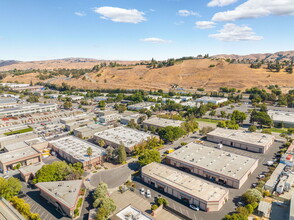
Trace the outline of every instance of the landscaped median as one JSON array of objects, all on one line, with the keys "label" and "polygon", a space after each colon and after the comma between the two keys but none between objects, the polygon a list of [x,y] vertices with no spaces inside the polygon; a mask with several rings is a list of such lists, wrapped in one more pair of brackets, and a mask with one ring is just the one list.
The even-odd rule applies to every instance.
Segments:
[{"label": "landscaped median", "polygon": [[29,127],[30,128],[27,128],[19,130],[8,132],[7,132],[3,134],[7,136],[11,135],[25,133],[32,131],[33,131],[33,128]]},{"label": "landscaped median", "polygon": [[84,201],[84,198],[86,194],[86,189],[84,188],[83,187],[80,191],[80,193],[76,207],[74,211],[74,217],[75,219],[80,217]]}]

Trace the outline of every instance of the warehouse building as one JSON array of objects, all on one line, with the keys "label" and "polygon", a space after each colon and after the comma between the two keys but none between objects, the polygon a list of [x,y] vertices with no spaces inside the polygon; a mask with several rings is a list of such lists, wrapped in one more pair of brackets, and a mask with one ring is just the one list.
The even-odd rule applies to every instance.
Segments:
[{"label": "warehouse building", "polygon": [[18,134],[7,136],[0,137],[0,148],[3,149],[6,145],[10,145],[16,143],[28,140],[36,138],[38,138],[38,135],[34,132],[28,132],[26,133]]},{"label": "warehouse building", "polygon": [[68,123],[66,124],[65,127],[67,131],[72,131],[77,128],[89,125],[94,124],[94,120],[92,119],[83,119],[85,120],[74,121],[76,122]]},{"label": "warehouse building", "polygon": [[275,126],[279,126],[283,125],[283,127],[288,128],[294,128],[294,112],[276,111],[270,110],[269,109],[268,114],[272,119],[274,123]]},{"label": "warehouse building", "polygon": [[79,197],[81,192],[82,186],[83,185],[82,180],[73,180],[69,181],[65,181],[47,182],[40,182],[36,184],[36,187],[38,187],[40,191],[41,196],[47,200],[49,202],[54,205],[59,212],[73,218],[74,216],[74,211],[76,208]]},{"label": "warehouse building", "polygon": [[228,99],[223,97],[215,97],[203,96],[203,97],[196,99],[196,103],[201,103],[205,104],[209,103],[218,104],[228,101]]},{"label": "warehouse building", "polygon": [[65,124],[69,124],[79,121],[93,118],[94,116],[90,114],[77,114],[79,115],[75,115],[68,117],[62,118],[60,119],[60,123]]},{"label": "warehouse building", "polygon": [[145,125],[149,127],[162,128],[169,126],[176,127],[180,127],[183,122],[184,121],[178,120],[168,119],[164,118],[154,117],[149,119],[148,119],[143,122],[143,125]]},{"label": "warehouse building", "polygon": [[218,128],[213,131],[207,134],[207,140],[210,141],[227,145],[233,147],[254,152],[261,153],[265,153],[268,149],[273,143],[275,139],[275,137],[271,135],[267,134],[259,133],[248,132],[246,131],[227,129],[222,128]]},{"label": "warehouse building", "polygon": [[23,166],[27,166],[33,164],[38,163],[42,161],[42,154],[38,151],[35,149],[31,147],[25,147],[27,148],[22,148],[17,150],[11,151],[4,153],[0,154],[0,168],[1,172],[5,173],[8,170],[12,170],[14,166],[20,164],[21,168]]},{"label": "warehouse building", "polygon": [[144,141],[148,140],[148,138],[152,137],[150,134],[133,129],[125,127],[116,127],[100,132],[94,134],[94,138],[96,142],[99,142],[99,140],[103,140],[106,144],[115,148],[119,147],[122,143],[126,148],[126,151],[129,153],[133,151],[135,146],[140,143]]},{"label": "warehouse building", "polygon": [[140,102],[142,103],[138,103],[136,104],[130,105],[126,108],[128,108],[128,110],[132,110],[137,111],[144,109],[149,110],[157,104],[153,102]]},{"label": "warehouse building", "polygon": [[[103,164],[104,156],[106,155],[106,151],[102,148],[98,147],[98,146],[86,141],[85,141],[73,136],[68,136],[55,140],[49,142],[49,147],[56,152],[63,158],[69,162],[71,163],[75,163],[79,162],[83,164],[84,169],[87,170],[91,168],[92,166],[99,165]],[[92,149],[92,153],[91,157],[87,154],[87,150],[90,146]]]},{"label": "warehouse building", "polygon": [[39,113],[43,112],[56,111],[57,109],[57,104],[53,103],[49,103],[47,104],[33,104],[19,105],[18,107],[12,108],[8,108],[0,110],[0,117],[7,116],[18,116],[30,114]]},{"label": "warehouse building", "polygon": [[21,178],[26,182],[28,182],[33,179],[34,179],[36,172],[42,168],[45,163],[41,162],[39,163],[38,163],[27,166],[20,168],[19,170]]},{"label": "warehouse building", "polygon": [[128,125],[130,121],[132,121],[133,119],[134,123],[138,124],[141,123],[141,119],[144,118],[146,119],[146,116],[142,114],[134,114],[134,113],[131,115],[124,116],[120,118],[120,123],[126,125]]},{"label": "warehouse building", "polygon": [[195,143],[191,143],[167,155],[166,159],[166,163],[170,165],[205,178],[216,183],[229,186],[235,188],[239,189],[245,183],[248,178],[254,171],[258,165],[258,160],[251,158],[228,152],[214,148],[208,147]]},{"label": "warehouse building", "polygon": [[103,131],[112,127],[113,126],[105,126],[97,124],[89,124],[89,125],[77,128],[73,130],[75,136],[84,139],[88,139],[93,138],[95,133],[102,131]]},{"label": "warehouse building", "polygon": [[7,108],[13,108],[17,106],[17,100],[14,98],[2,98],[1,96],[0,101],[0,109]]},{"label": "warehouse building", "polygon": [[144,213],[140,210],[131,205],[128,205],[128,206],[124,208],[117,213],[112,217],[109,219],[114,220],[127,220],[125,219],[134,220],[155,220],[150,216],[148,216],[148,215]]},{"label": "warehouse building", "polygon": [[153,163],[143,167],[141,175],[143,181],[159,189],[160,190],[172,195],[177,198],[182,200],[187,203],[194,204],[199,207],[200,209],[208,212],[213,211],[219,211],[228,199],[229,190],[212,183],[203,180],[185,172],[176,169],[169,166],[153,162]]},{"label": "warehouse building", "polygon": [[280,176],[286,166],[285,164],[279,163],[279,164],[271,175],[269,180],[265,183],[264,188],[264,189],[269,191],[272,192],[275,190],[276,186],[279,181]]},{"label": "warehouse building", "polygon": [[0,219],[3,220],[25,220],[27,219],[23,217],[9,202],[2,197],[0,197]]}]

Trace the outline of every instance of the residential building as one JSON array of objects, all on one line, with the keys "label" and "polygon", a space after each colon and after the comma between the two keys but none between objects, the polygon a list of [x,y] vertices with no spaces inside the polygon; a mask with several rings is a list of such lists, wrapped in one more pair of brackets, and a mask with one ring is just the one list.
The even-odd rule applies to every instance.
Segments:
[{"label": "residential building", "polygon": [[0,154],[0,168],[1,172],[5,173],[7,170],[11,170],[15,166],[19,164],[20,164],[21,167],[37,163],[42,162],[42,154],[38,151],[35,149],[31,147],[25,147],[27,148],[22,148],[17,150],[11,151],[4,153]]},{"label": "residential building", "polygon": [[41,162],[39,163],[38,163],[26,166],[19,169],[20,175],[22,179],[26,182],[28,182],[33,179],[34,179],[36,172],[42,168],[45,163]]},{"label": "residential building", "polygon": [[259,153],[265,153],[268,149],[273,143],[275,139],[276,138],[272,135],[260,133],[250,132],[241,130],[237,130],[220,128],[216,128],[215,130],[207,134],[207,140],[210,141],[227,145],[232,147]]},{"label": "residential building", "polygon": [[200,208],[200,209],[208,212],[213,211],[219,211],[228,199],[229,190],[215,184],[206,181],[185,172],[181,171],[169,166],[154,162],[147,165],[142,168],[141,176],[143,181],[155,187],[159,190],[169,194],[181,200],[186,203],[190,204],[194,204]]},{"label": "residential building", "polygon": [[114,220],[124,220],[129,219],[129,220],[133,219],[140,220],[155,220],[152,217],[146,214],[140,210],[131,205],[128,205],[128,206],[124,208],[117,213],[112,217],[109,219]]},{"label": "residential building", "polygon": [[274,123],[275,126],[279,126],[283,125],[283,127],[288,128],[294,128],[294,112],[276,111],[270,110],[269,109],[268,114],[272,119]]},{"label": "residential building", "polygon": [[149,119],[148,119],[143,122],[143,125],[145,125],[149,127],[162,128],[169,126],[176,127],[180,127],[183,122],[184,121],[178,120],[169,119],[157,117],[153,117]]},{"label": "residential building", "polygon": [[149,134],[144,132],[129,128],[120,126],[122,127],[117,127],[102,131],[94,134],[94,139],[98,142],[100,141],[98,140],[103,140],[106,144],[115,148],[119,147],[122,143],[125,147],[127,152],[129,153],[133,151],[135,146],[140,143],[144,141],[149,140],[147,139],[153,136]]},{"label": "residential building", "polygon": [[203,96],[203,97],[196,99],[196,103],[201,103],[205,104],[209,103],[218,104],[228,101],[228,99],[224,97],[215,97]]},{"label": "residential building", "polygon": [[43,112],[56,111],[57,109],[57,104],[53,103],[43,104],[34,103],[36,104],[34,104],[18,105],[18,107],[12,108],[8,108],[0,110],[0,117],[7,116],[18,116],[30,114],[39,113]]},{"label": "residential building", "polygon": [[81,192],[82,186],[83,185],[82,180],[69,180],[71,181],[67,181],[45,182],[40,182],[35,185],[40,191],[41,196],[45,199],[50,203],[54,205],[58,211],[68,216],[73,218],[74,216],[74,211],[76,208],[79,197]]},{"label": "residential building", "polygon": [[149,110],[157,104],[153,102],[140,102],[142,103],[138,103],[136,104],[130,105],[126,108],[128,108],[128,110],[133,110],[138,111],[144,109]]},{"label": "residential building", "polygon": [[[106,151],[102,148],[96,145],[73,136],[67,136],[62,138],[55,140],[49,142],[49,147],[54,151],[58,153],[58,155],[66,160],[71,163],[75,163],[79,162],[83,164],[84,169],[87,170],[96,165],[101,165],[103,162],[105,154],[106,156]],[[90,157],[87,153],[87,149],[90,147],[92,150],[92,154]]]},{"label": "residential building", "polygon": [[208,179],[211,181],[228,186],[239,189],[245,183],[248,178],[254,171],[258,165],[258,160],[240,155],[209,147],[199,144],[191,143],[167,155],[166,159],[166,163],[170,165],[181,169],[191,173]]},{"label": "residential building", "polygon": [[0,197],[0,219],[3,220],[26,220],[26,218],[21,215],[7,200],[2,197]]}]

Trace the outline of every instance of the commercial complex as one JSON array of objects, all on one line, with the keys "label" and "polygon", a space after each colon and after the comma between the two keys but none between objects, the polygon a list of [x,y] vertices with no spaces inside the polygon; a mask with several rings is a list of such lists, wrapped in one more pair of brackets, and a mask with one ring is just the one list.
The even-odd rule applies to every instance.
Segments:
[{"label": "commercial complex", "polygon": [[131,205],[128,205],[128,206],[124,208],[117,213],[112,217],[111,216],[111,220],[127,220],[125,219],[134,220],[154,220],[153,218],[144,213],[138,209]]},{"label": "commercial complex", "polygon": [[279,126],[283,125],[283,127],[288,128],[294,128],[294,112],[276,111],[270,110],[269,109],[268,114],[272,119],[274,123],[275,126]]},{"label": "commercial complex", "polygon": [[12,108],[8,108],[0,110],[0,117],[7,116],[17,116],[31,114],[44,112],[55,111],[57,110],[57,104],[53,103],[50,103],[46,104],[35,104],[19,105],[18,107]]},{"label": "commercial complex", "polygon": [[3,220],[25,220],[27,219],[23,217],[9,202],[2,197],[0,197],[0,219]]},{"label": "commercial complex", "polygon": [[34,132],[28,132],[26,133],[18,134],[7,136],[0,137],[0,149],[3,149],[5,146],[20,142],[36,138],[38,138],[38,135]]},{"label": "commercial complex", "polygon": [[149,127],[162,128],[169,126],[175,127],[179,127],[184,122],[180,120],[178,120],[168,119],[156,117],[154,117],[149,119],[148,119],[143,122],[143,125],[145,125]]},{"label": "commercial complex", "polygon": [[130,110],[140,110],[145,109],[149,110],[156,105],[156,103],[150,102],[140,102],[142,103],[132,104],[134,105],[129,105],[127,108]]},{"label": "commercial complex", "polygon": [[228,99],[223,97],[215,97],[203,96],[203,97],[196,99],[196,103],[201,103],[205,104],[209,103],[218,104],[228,101]]},{"label": "commercial complex", "polygon": [[74,217],[74,209],[76,208],[78,200],[82,186],[82,180],[70,180],[72,181],[68,181],[46,182],[40,182],[36,184],[36,187],[38,187],[40,191],[41,196],[47,200],[49,202],[55,206],[58,211],[70,217]]},{"label": "commercial complex", "polygon": [[268,149],[273,143],[275,139],[275,137],[271,135],[267,134],[259,133],[255,133],[246,131],[227,129],[222,128],[218,128],[213,131],[207,134],[207,140],[210,141],[227,145],[233,147],[254,152],[261,153],[265,153]]},{"label": "commercial complex", "polygon": [[[85,141],[73,136],[67,136],[62,138],[55,140],[49,142],[49,147],[53,149],[56,152],[63,158],[69,162],[71,163],[75,163],[79,162],[83,164],[84,169],[86,170],[96,165],[102,164],[103,162],[104,157],[106,154],[105,150],[89,142]],[[90,157],[87,153],[87,149],[90,147],[92,150],[92,154]]]},{"label": "commercial complex", "polygon": [[17,150],[11,151],[4,153],[0,154],[0,166],[1,172],[5,173],[8,170],[14,169],[12,168],[20,163],[20,166],[25,166],[37,163],[42,161],[42,154],[38,151],[35,149],[31,147],[26,147]]},{"label": "commercial complex", "polygon": [[142,142],[147,140],[148,138],[152,137],[150,134],[133,129],[121,126],[121,127],[112,128],[104,131],[93,134],[96,141],[103,140],[106,144],[115,148],[119,147],[122,143],[126,148],[126,151],[129,153],[133,151],[134,150],[134,146]]},{"label": "commercial complex", "polygon": [[251,158],[228,152],[214,148],[208,147],[195,143],[191,143],[167,155],[166,159],[166,163],[172,166],[179,168],[210,180],[217,183],[222,184],[235,188],[239,189],[258,166],[258,160]]},{"label": "commercial complex", "polygon": [[150,164],[143,167],[141,175],[143,181],[169,194],[190,204],[194,204],[204,211],[219,211],[225,203],[228,198],[229,191],[226,189],[215,184],[203,180],[185,172],[176,169],[169,166],[153,162]]}]

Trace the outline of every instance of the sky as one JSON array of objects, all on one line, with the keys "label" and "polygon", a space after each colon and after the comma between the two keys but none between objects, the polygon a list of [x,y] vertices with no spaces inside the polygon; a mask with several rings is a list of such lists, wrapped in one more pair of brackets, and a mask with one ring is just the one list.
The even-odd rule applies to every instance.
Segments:
[{"label": "sky", "polygon": [[285,51],[294,49],[294,0],[24,0],[0,0],[0,60],[20,60],[24,61],[54,59],[73,57],[120,60],[147,60],[153,58],[160,60],[170,58],[177,58],[185,56],[196,56],[200,54],[246,54]]}]

